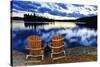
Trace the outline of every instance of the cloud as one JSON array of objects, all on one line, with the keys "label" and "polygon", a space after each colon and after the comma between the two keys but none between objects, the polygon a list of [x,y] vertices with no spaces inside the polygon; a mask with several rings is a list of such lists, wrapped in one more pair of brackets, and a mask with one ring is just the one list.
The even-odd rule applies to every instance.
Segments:
[{"label": "cloud", "polygon": [[47,13],[52,15],[55,16],[70,17],[79,17],[90,16],[97,15],[97,6],[93,5],[87,5],[73,4],[59,3],[45,2],[41,2],[31,1],[33,2],[29,1],[12,1],[12,5],[13,3],[12,8],[12,12],[14,8],[15,10],[16,8],[16,12],[18,9],[19,13],[21,11],[32,12],[43,13]]}]

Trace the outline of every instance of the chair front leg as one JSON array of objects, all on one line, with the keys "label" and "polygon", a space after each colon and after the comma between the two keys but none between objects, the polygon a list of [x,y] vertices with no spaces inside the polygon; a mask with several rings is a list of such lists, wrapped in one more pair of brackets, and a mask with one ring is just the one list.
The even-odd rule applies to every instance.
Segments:
[{"label": "chair front leg", "polygon": [[42,60],[44,60],[44,55],[42,55]]},{"label": "chair front leg", "polygon": [[64,50],[64,54],[66,57],[66,52]]},{"label": "chair front leg", "polygon": [[51,52],[51,58],[53,58],[53,54]]}]

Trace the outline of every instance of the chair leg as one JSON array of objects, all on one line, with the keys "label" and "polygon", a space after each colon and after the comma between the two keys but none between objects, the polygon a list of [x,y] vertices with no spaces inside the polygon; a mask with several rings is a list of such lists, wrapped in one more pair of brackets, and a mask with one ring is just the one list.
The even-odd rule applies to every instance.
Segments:
[{"label": "chair leg", "polygon": [[28,59],[30,55],[26,55],[26,59]]},{"label": "chair leg", "polygon": [[66,52],[64,50],[64,54],[66,57]]},{"label": "chair leg", "polygon": [[53,58],[53,54],[51,52],[51,58]]},{"label": "chair leg", "polygon": [[44,60],[44,55],[42,55],[42,60]]}]

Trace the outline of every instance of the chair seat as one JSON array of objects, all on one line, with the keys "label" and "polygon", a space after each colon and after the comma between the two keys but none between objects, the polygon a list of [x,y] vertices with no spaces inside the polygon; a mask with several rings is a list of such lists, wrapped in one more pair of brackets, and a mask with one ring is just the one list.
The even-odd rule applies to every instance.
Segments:
[{"label": "chair seat", "polygon": [[59,52],[52,52],[52,54],[59,54],[65,51],[63,50]]},{"label": "chair seat", "polygon": [[43,55],[44,53],[44,51],[42,50],[28,50],[30,51],[30,55]]},{"label": "chair seat", "polygon": [[65,58],[65,56],[59,56],[61,57],[56,57],[52,59],[55,60]]}]

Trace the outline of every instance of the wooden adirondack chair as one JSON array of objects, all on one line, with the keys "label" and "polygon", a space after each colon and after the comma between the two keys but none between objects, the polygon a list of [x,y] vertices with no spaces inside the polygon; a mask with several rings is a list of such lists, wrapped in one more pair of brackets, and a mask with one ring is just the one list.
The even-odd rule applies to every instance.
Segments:
[{"label": "wooden adirondack chair", "polygon": [[[51,53],[52,51],[51,56],[51,58],[54,60],[59,59],[65,57],[64,42],[63,40],[65,39],[63,37],[59,35],[60,36],[54,36],[52,40]],[[54,57],[54,55],[57,55],[57,57]],[[61,55],[59,54],[63,53],[63,55]]]},{"label": "wooden adirondack chair", "polygon": [[33,36],[29,36],[28,39],[28,45],[27,50],[29,50],[29,53],[26,57],[27,60],[29,57],[32,58],[36,58],[41,57],[41,60],[31,60],[31,62],[39,62],[43,60],[44,60],[44,52],[42,48],[42,41],[40,37],[39,36],[31,35]]}]

